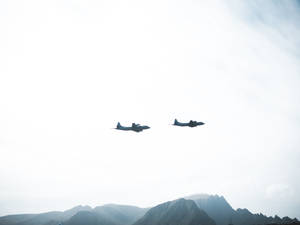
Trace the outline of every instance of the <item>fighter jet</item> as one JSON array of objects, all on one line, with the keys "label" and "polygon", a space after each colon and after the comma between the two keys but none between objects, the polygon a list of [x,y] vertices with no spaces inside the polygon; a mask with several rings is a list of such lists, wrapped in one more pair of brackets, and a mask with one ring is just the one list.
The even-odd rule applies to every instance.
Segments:
[{"label": "fighter jet", "polygon": [[177,121],[177,119],[175,119],[174,122],[174,124],[172,125],[176,126],[180,126],[184,127],[182,126],[194,127],[206,124],[202,122],[199,122],[191,120],[187,123],[182,123]]},{"label": "fighter jet", "polygon": [[132,130],[130,131],[140,132],[146,129],[148,129],[151,127],[144,125],[142,126],[139,124],[132,123],[132,126],[130,127],[126,127],[121,125],[120,122],[118,122],[117,127],[114,129],[128,131]]}]

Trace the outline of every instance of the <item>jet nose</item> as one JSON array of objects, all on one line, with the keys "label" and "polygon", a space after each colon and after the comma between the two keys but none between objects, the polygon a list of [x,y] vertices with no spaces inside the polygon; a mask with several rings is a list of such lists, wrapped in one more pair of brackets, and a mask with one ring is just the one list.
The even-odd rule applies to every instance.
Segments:
[{"label": "jet nose", "polygon": [[145,129],[150,129],[150,127],[149,126],[145,126]]}]

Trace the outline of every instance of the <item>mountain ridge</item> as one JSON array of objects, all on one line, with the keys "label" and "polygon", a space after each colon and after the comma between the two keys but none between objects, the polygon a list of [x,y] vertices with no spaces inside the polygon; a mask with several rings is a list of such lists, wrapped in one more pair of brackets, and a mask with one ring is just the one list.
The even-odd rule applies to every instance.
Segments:
[{"label": "mountain ridge", "polygon": [[[195,194],[178,199],[173,201],[165,202],[151,208],[142,208],[135,206],[115,204],[112,203],[99,206],[93,208],[87,205],[79,205],[64,211],[53,211],[37,214],[22,214],[8,215],[0,217],[0,225],[72,225],[80,222],[83,217],[93,225],[143,225],[141,224],[135,224],[152,209],[165,204],[173,207],[177,200],[178,201],[185,204],[180,206],[182,211],[176,209],[178,213],[170,213],[174,218],[182,212],[186,212],[187,219],[196,215],[190,215],[186,208],[194,212],[198,209],[214,221],[216,225],[227,225],[231,222],[235,225],[246,225],[269,224],[285,224],[300,223],[297,219],[292,219],[286,216],[281,218],[277,216],[266,216],[260,213],[256,214],[251,213],[248,209],[240,209],[242,208],[233,209],[223,196],[203,194]],[[160,208],[160,210],[165,210],[164,208]],[[68,222],[72,219],[72,223]],[[194,204],[197,208],[195,210]]]},{"label": "mountain ridge", "polygon": [[194,201],[181,198],[176,200],[163,203],[156,206],[150,209],[143,217],[132,225],[215,225],[215,222],[202,210],[198,208]]},{"label": "mountain ridge", "polygon": [[232,222],[235,225],[247,225],[260,224],[285,223],[285,224],[294,222],[299,220],[295,219],[297,218],[292,219],[288,217],[281,218],[275,215],[274,217],[270,216],[266,216],[261,213],[255,214],[251,213],[248,209],[244,209],[238,208],[235,211],[223,196],[215,195],[200,194],[196,194],[185,197],[186,199],[190,199],[194,201],[200,209],[202,209],[215,221],[217,225],[227,225]]}]

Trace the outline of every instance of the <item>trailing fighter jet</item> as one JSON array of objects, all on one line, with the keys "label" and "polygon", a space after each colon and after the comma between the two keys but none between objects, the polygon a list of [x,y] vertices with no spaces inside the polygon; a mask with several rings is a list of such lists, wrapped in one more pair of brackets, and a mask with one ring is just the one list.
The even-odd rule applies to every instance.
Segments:
[{"label": "trailing fighter jet", "polygon": [[129,130],[137,132],[140,132],[144,130],[144,129],[148,129],[151,127],[144,125],[142,126],[139,124],[132,123],[132,126],[130,127],[126,127],[121,125],[120,122],[118,122],[117,127],[114,129],[120,130],[129,131]]},{"label": "trailing fighter jet", "polygon": [[199,122],[191,120],[187,123],[182,123],[177,121],[177,119],[175,119],[174,122],[174,124],[172,125],[176,126],[180,126],[184,127],[182,126],[194,127],[206,124],[202,122]]}]

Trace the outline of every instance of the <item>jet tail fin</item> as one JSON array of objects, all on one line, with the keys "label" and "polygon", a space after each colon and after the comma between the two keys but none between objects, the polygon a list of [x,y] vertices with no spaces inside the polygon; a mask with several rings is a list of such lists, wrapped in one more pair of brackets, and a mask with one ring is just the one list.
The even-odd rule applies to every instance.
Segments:
[{"label": "jet tail fin", "polygon": [[178,122],[176,118],[174,121],[174,125],[178,125]]},{"label": "jet tail fin", "polygon": [[121,126],[120,122],[117,123],[117,128],[120,128]]}]

